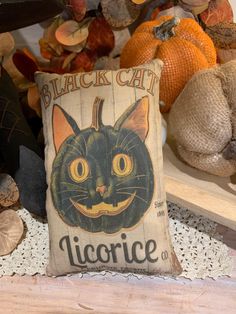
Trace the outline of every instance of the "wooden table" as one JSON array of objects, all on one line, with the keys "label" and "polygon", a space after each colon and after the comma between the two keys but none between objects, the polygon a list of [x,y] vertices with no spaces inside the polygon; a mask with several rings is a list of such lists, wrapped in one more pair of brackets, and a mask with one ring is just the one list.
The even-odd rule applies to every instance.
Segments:
[{"label": "wooden table", "polygon": [[206,280],[196,280],[192,281],[183,279],[163,279],[159,278],[153,279],[146,278],[141,280],[133,277],[129,278],[114,277],[104,278],[100,276],[91,278],[82,279],[75,275],[70,277],[51,278],[39,276],[30,277],[30,276],[21,277],[17,276],[0,278],[0,313],[25,313],[51,313],[55,314],[64,313],[92,313],[96,314],[103,313],[111,314],[116,313],[144,314],[155,313],[187,314],[202,313],[206,314],[214,313],[229,314],[236,313],[236,232],[225,228],[224,226],[219,228],[224,235],[224,241],[231,249],[231,253],[234,258],[234,270],[232,278],[223,278],[216,281],[208,279]]}]

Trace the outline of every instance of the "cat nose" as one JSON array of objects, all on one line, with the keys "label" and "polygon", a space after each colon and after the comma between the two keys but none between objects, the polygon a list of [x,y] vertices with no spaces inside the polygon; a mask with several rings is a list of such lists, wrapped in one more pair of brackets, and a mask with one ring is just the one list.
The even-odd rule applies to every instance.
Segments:
[{"label": "cat nose", "polygon": [[100,186],[99,185],[96,189],[96,192],[100,193],[100,194],[102,197],[107,190],[107,187],[104,185]]}]

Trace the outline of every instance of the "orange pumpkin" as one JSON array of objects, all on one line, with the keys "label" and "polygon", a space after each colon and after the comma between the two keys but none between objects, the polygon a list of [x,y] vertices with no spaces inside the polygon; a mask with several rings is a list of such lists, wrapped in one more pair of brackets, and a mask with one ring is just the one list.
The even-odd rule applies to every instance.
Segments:
[{"label": "orange pumpkin", "polygon": [[160,83],[160,103],[162,112],[167,112],[187,82],[195,72],[201,69],[210,67],[216,64],[216,53],[214,45],[210,37],[206,34],[195,20],[187,18],[180,19],[169,16],[162,16],[156,20],[144,22],[139,26],[124,47],[121,54],[120,65],[123,69],[139,65],[150,61],[155,58],[161,59],[164,63]]}]

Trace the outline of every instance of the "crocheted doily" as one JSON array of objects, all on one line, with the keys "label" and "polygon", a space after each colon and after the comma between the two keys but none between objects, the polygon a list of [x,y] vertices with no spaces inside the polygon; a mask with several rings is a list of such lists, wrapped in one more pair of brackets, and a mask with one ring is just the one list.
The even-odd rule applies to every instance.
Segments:
[{"label": "crocheted doily", "polygon": [[[222,238],[216,231],[217,224],[201,216],[196,216],[187,209],[183,208],[171,203],[168,203],[170,222],[170,232],[172,237],[172,241],[178,258],[183,268],[183,272],[181,276],[191,279],[211,277],[215,279],[221,276],[230,276],[233,268],[233,261],[229,254],[229,250],[227,246],[221,242]],[[48,227],[47,223],[34,219],[26,209],[20,209],[17,211],[25,224],[25,237],[15,250],[9,256],[0,257],[0,276],[5,275],[11,275],[15,274],[22,275],[26,274],[31,275],[39,274],[44,275],[48,259],[49,246],[48,233]],[[89,273],[85,276],[102,275],[106,275],[106,271],[99,273]],[[112,273],[112,275],[123,276],[128,276],[131,274],[122,274]],[[141,279],[143,275],[134,275]]]}]

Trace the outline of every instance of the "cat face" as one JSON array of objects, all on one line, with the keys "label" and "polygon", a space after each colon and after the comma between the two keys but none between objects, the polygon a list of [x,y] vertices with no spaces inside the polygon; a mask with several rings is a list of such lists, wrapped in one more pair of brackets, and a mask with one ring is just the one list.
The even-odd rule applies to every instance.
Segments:
[{"label": "cat face", "polygon": [[103,126],[102,121],[102,100],[97,98],[93,107],[92,127],[80,131],[73,119],[57,105],[54,105],[53,116],[54,143],[57,154],[52,166],[51,189],[53,203],[65,223],[72,226],[79,226],[87,231],[113,233],[123,228],[129,228],[136,224],[141,218],[150,205],[153,193],[153,171],[150,158],[144,142],[148,132],[148,98],[144,97],[129,108],[125,112],[116,122],[114,126]]}]

